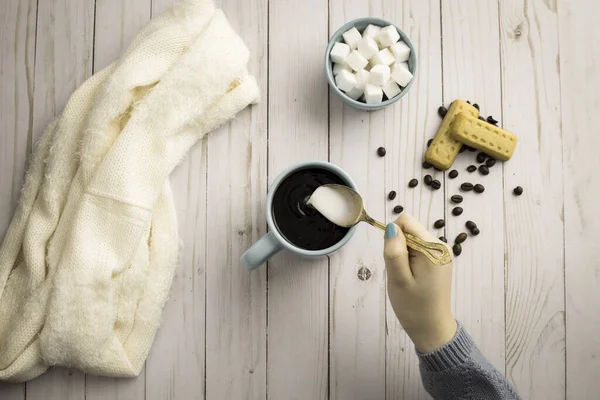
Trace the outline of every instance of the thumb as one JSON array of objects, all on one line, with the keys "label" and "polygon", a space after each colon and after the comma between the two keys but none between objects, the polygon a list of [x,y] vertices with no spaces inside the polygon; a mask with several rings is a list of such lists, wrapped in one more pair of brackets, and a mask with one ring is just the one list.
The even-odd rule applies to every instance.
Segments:
[{"label": "thumb", "polygon": [[391,223],[386,226],[384,246],[384,257],[388,278],[399,283],[407,283],[414,280],[410,267],[408,251],[404,235],[397,225],[395,223]]}]

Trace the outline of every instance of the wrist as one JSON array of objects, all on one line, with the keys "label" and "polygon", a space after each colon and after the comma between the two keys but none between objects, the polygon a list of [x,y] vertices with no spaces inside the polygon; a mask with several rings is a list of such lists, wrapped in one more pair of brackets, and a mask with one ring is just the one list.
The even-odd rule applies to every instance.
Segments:
[{"label": "wrist", "polygon": [[409,336],[413,342],[417,350],[422,353],[429,353],[440,348],[451,341],[456,334],[458,327],[457,323],[452,316],[451,316],[436,320],[435,324],[418,330],[414,330],[410,332],[407,330]]}]

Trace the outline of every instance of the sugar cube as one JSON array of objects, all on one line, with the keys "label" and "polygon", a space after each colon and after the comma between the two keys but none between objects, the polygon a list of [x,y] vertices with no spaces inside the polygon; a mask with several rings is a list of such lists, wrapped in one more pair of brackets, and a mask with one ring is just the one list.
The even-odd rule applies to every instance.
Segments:
[{"label": "sugar cube", "polygon": [[378,64],[386,65],[390,65],[394,63],[395,59],[393,55],[390,51],[390,50],[386,48],[382,50],[381,50],[374,55],[370,60],[370,65],[374,66]]},{"label": "sugar cube", "polygon": [[348,64],[344,63],[334,63],[333,68],[333,72],[334,76],[336,75],[342,70],[352,71],[351,67]]},{"label": "sugar cube", "polygon": [[367,59],[369,59],[375,55],[379,50],[378,46],[374,38],[370,36],[364,36],[359,42],[357,47],[360,54]]},{"label": "sugar cube", "polygon": [[353,50],[346,58],[346,62],[353,70],[358,71],[362,69],[368,64],[368,60],[361,55],[357,50]]},{"label": "sugar cube", "polygon": [[404,42],[403,41],[399,41],[390,46],[391,51],[395,57],[397,63],[406,61],[409,59],[410,53],[410,49],[408,45]]},{"label": "sugar cube", "polygon": [[339,42],[337,42],[333,47],[330,53],[330,57],[333,62],[336,63],[344,63],[346,58],[350,53],[350,48],[347,44]]},{"label": "sugar cube", "polygon": [[389,100],[390,99],[391,99],[400,93],[401,91],[400,87],[398,85],[393,79],[389,79],[387,83],[382,86],[382,90]]},{"label": "sugar cube", "polygon": [[382,89],[378,86],[373,85],[371,84],[367,84],[364,89],[364,94],[366,103],[368,104],[379,103],[381,102],[383,97],[383,93]]},{"label": "sugar cube", "polygon": [[388,47],[392,45],[397,42],[401,38],[397,30],[392,24],[381,29],[381,31],[377,34],[376,39],[383,47]]},{"label": "sugar cube", "polygon": [[394,64],[391,69],[391,75],[392,79],[402,87],[406,87],[413,78],[413,74],[409,70],[409,69],[402,64]]},{"label": "sugar cube", "polygon": [[336,85],[341,91],[348,92],[356,86],[356,78],[352,72],[346,70],[342,70],[335,78]]},{"label": "sugar cube", "polygon": [[345,93],[347,96],[355,100],[357,100],[363,93],[363,88],[360,88],[356,87]]},{"label": "sugar cube", "polygon": [[373,66],[370,72],[370,83],[374,85],[382,86],[389,80],[390,76],[390,70],[389,66],[385,65],[378,64],[378,65]]},{"label": "sugar cube", "polygon": [[355,50],[357,47],[358,43],[362,38],[362,37],[359,31],[354,27],[343,33],[344,42],[349,46],[351,50]]},{"label": "sugar cube", "polygon": [[370,82],[370,72],[364,69],[361,70],[354,73],[357,82],[356,84],[356,88],[364,89],[365,85]]},{"label": "sugar cube", "polygon": [[368,37],[375,39],[376,36],[380,33],[381,29],[381,27],[374,25],[370,24],[364,29],[363,34],[362,33],[363,38]]}]

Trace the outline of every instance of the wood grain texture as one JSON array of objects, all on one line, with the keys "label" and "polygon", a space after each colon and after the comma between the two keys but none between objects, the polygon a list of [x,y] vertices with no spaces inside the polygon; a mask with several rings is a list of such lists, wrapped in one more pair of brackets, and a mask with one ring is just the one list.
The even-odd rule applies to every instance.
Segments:
[{"label": "wood grain texture", "polygon": [[[331,256],[330,299],[330,399],[385,399],[385,267],[382,260],[383,244],[383,232],[366,224],[360,224],[349,244]],[[385,222],[385,159],[378,156],[375,149],[385,145],[385,111],[370,113],[354,109],[344,103],[330,90],[330,161],[344,169],[353,179],[361,192],[368,213],[375,219]],[[369,2],[358,0],[330,1],[329,35],[333,34],[343,24],[353,19],[369,15],[380,16],[381,10]],[[358,278],[368,272],[370,277],[364,281]]]},{"label": "wood grain texture", "polygon": [[259,81],[263,101],[244,110],[233,121],[208,136],[208,188],[207,209],[212,211],[207,214],[206,282],[206,397],[217,399],[266,399],[266,348],[267,344],[266,329],[267,306],[266,301],[266,267],[250,272],[238,262],[242,254],[266,232],[264,209],[267,187],[267,18],[267,0],[238,1],[226,0],[221,5],[230,23],[249,47],[251,56],[249,70]]},{"label": "wood grain texture", "polygon": [[[269,87],[268,100],[269,142],[268,171],[270,183],[286,168],[297,162],[316,159],[328,160],[328,91],[323,72],[323,56],[328,37],[328,2],[324,0],[307,0],[303,1],[271,1],[269,5]],[[267,371],[268,397],[272,399],[324,399],[328,397],[328,258],[306,259],[284,252],[271,259],[268,264],[268,348]],[[294,27],[311,27],[306,29],[290,29],[292,22]]]},{"label": "wood grain texture", "polygon": [[[38,7],[33,108],[32,142],[35,143],[43,133],[46,127],[53,118],[60,114],[73,91],[92,75],[93,34],[94,18],[94,0],[84,0],[75,2],[67,0],[56,0],[52,1],[39,1]],[[85,399],[85,374],[80,371],[61,368],[52,368],[43,375],[27,383],[27,397],[31,399]]]},{"label": "wood grain texture", "polygon": [[600,105],[600,78],[595,71],[600,63],[600,33],[597,22],[600,6],[598,2],[590,0],[581,1],[563,0],[558,4],[562,111],[564,204],[565,239],[566,301],[566,354],[567,358],[566,397],[570,399],[596,399],[600,390],[600,381],[597,373],[600,368],[600,314],[596,308],[600,298],[600,247],[597,242],[600,223],[598,212],[598,190],[600,178],[596,172],[600,164],[595,148],[600,115],[595,111]]},{"label": "wood grain texture", "polygon": [[[524,399],[563,399],[565,395],[565,347],[562,153],[562,144],[559,71],[556,63],[558,59],[558,36],[556,7],[544,1],[511,0],[500,2],[500,20],[503,111],[502,120],[504,128],[515,133],[519,140],[515,154],[511,160],[504,163],[504,191],[506,246],[506,373]],[[513,196],[512,189],[519,185],[525,189],[521,197]]]},{"label": "wood grain texture", "polygon": [[[476,153],[467,151],[459,155],[452,168],[459,170],[459,176],[452,180],[446,177],[445,182],[446,210],[446,236],[451,244],[458,234],[466,231],[465,222],[472,219],[482,232],[478,237],[470,237],[462,246],[462,254],[455,259],[454,270],[453,301],[455,317],[463,323],[489,361],[503,373],[505,369],[504,318],[504,243],[502,165],[497,163],[488,176],[482,176],[479,172],[467,173],[466,166],[476,164]],[[499,49],[498,6],[497,2],[442,0],[443,68],[443,85],[444,103],[448,106],[455,99],[469,100],[480,105],[482,116],[494,115],[498,118],[501,114],[501,94]],[[473,192],[461,193],[459,187],[462,182],[480,183],[485,186],[485,192],[481,194]],[[465,200],[460,205],[465,211],[458,218],[451,213],[455,205],[448,201],[453,194],[462,194]]]},{"label": "wood grain texture", "polygon": [[[395,105],[385,110],[385,128],[387,153],[385,178],[387,191],[396,190],[399,194],[395,201],[386,203],[387,220],[391,221],[397,217],[392,211],[393,205],[400,204],[428,228],[433,229],[433,222],[444,216],[444,189],[435,191],[423,183],[423,177],[428,173],[438,180],[443,180],[443,174],[432,169],[426,170],[422,168],[423,157],[427,141],[434,136],[441,121],[436,111],[442,101],[442,84],[440,26],[440,1],[403,0],[403,1],[384,1],[383,18],[395,23],[408,35],[416,49],[418,61],[418,69],[416,80],[408,94]],[[386,393],[388,399],[423,399],[430,398],[422,386],[416,354],[412,343],[400,325],[388,300],[387,305],[386,376]],[[408,181],[416,177],[420,183],[415,189],[408,188]]]},{"label": "wood grain texture", "polygon": [[[151,8],[151,0],[137,0],[133,2],[125,2],[118,0],[97,0],[95,12],[94,49],[93,66],[94,74],[118,58],[127,47],[137,32],[150,20]],[[86,393],[85,400],[126,400],[145,399],[146,372],[144,367],[138,377],[127,379],[110,378],[87,375],[85,389]]]}]

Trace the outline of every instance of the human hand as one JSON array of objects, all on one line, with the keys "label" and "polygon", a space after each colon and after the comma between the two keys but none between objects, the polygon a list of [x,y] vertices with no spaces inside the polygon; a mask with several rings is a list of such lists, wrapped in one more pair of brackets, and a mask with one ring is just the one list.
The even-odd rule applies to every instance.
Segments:
[{"label": "human hand", "polygon": [[403,232],[410,233],[426,241],[442,243],[434,236],[410,214],[404,213],[393,223],[387,225],[385,234],[384,257],[386,266],[388,294],[392,307],[399,321],[419,351],[423,353],[428,353],[441,347],[453,339],[457,330],[457,325],[451,311],[452,262],[443,266],[439,266],[432,263],[422,254],[407,247]]}]

